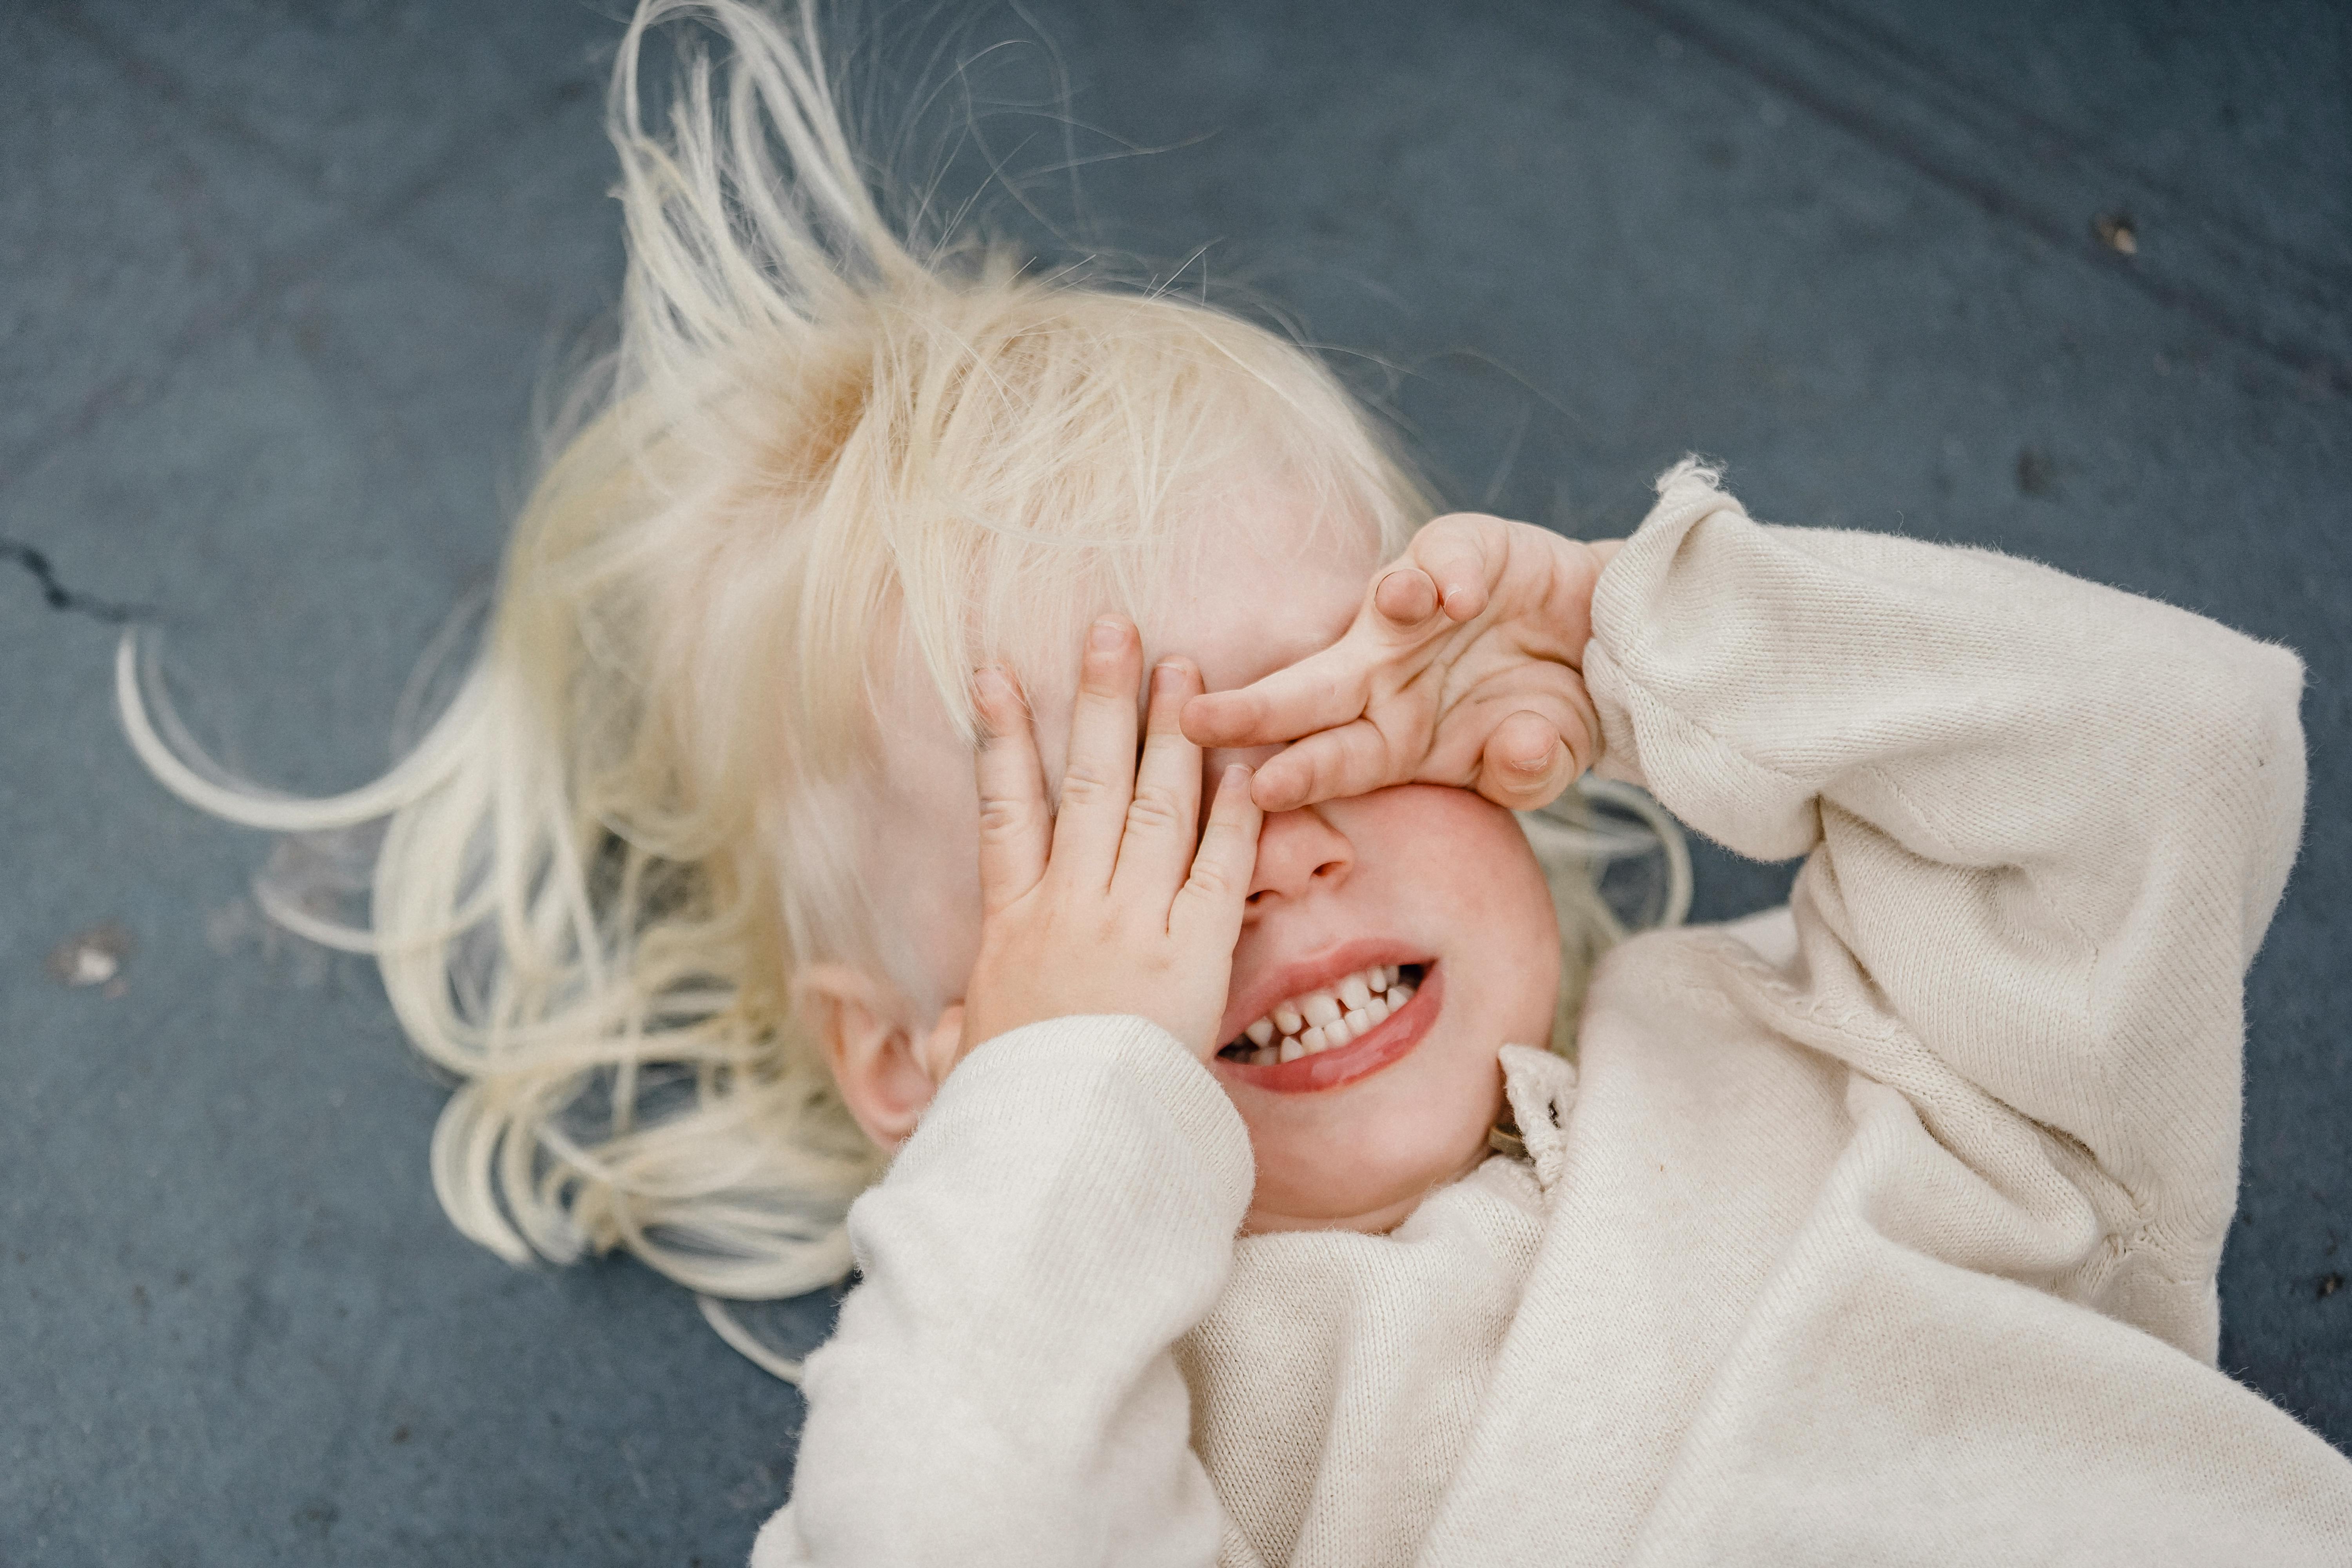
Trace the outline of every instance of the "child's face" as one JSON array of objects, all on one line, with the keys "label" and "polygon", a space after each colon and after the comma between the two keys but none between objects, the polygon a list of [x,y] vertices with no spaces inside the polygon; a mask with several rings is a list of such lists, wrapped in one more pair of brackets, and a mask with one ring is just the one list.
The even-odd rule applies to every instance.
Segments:
[{"label": "child's face", "polygon": [[[1230,1047],[1209,1062],[1249,1127],[1258,1180],[1246,1227],[1386,1229],[1402,1221],[1431,1188],[1461,1174],[1482,1158],[1500,1102],[1499,1046],[1546,1041],[1559,981],[1559,941],[1547,887],[1524,837],[1508,813],[1465,789],[1410,784],[1266,818],[1222,1035]],[[1370,539],[1353,552],[1293,552],[1303,524],[1284,490],[1266,486],[1223,510],[1202,580],[1141,626],[1147,651],[1192,657],[1211,690],[1244,686],[1334,640],[1351,620],[1376,563]],[[883,873],[880,915],[905,942],[899,961],[943,1003],[960,996],[979,943],[978,809],[969,758],[932,701],[909,702],[886,733],[887,804],[871,847]],[[1254,1064],[1247,1031],[1263,1018],[1280,1026],[1317,991],[1339,992],[1350,977],[1386,966],[1418,984],[1410,1001],[1353,1039],[1286,1064]],[[1048,779],[1057,779],[1066,748],[1070,689],[1031,690]],[[1211,784],[1228,762],[1263,760],[1260,752],[1210,754],[1204,761]],[[908,1016],[901,1026],[919,1032],[934,1020]]]}]

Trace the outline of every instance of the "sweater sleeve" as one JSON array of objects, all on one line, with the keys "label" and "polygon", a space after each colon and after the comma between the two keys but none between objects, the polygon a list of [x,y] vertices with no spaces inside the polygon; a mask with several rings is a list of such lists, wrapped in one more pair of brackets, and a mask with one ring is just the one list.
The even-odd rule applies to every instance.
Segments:
[{"label": "sweater sleeve", "polygon": [[1208,1310],[1223,1287],[1254,1180],[1245,1129],[1213,1078],[1175,1038],[1139,1017],[1075,1017],[1028,1026],[982,1045],[950,1076],[883,1180],[853,1205],[847,1224],[863,1281],[845,1299],[835,1334],[805,1365],[806,1417],[791,1501],[761,1533],[752,1567],[956,1564],[1160,1564],[1203,1568],[1215,1560],[1223,1515],[1191,1447],[1189,1397],[1170,1350]]},{"label": "sweater sleeve", "polygon": [[2211,1284],[2235,1197],[2241,1098],[2242,981],[2282,893],[2300,835],[2305,787],[2298,658],[2190,613],[1990,552],[1857,532],[1759,525],[1695,463],[1663,478],[1659,504],[1600,578],[1584,669],[1605,731],[1601,773],[1642,784],[1696,831],[1756,858],[1808,858],[1790,899],[1799,949],[1782,974],[1802,1039],[1906,1095],[1933,1135],[2014,1204],[2045,1211],[2087,1198],[2106,1238],[2071,1279],[2042,1281],[2211,1359]]}]

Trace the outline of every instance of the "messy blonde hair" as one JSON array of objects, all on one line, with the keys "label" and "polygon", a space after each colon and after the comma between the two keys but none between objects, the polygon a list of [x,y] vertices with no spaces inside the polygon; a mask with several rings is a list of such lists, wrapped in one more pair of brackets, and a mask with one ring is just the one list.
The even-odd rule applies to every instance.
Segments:
[{"label": "messy blonde hair", "polygon": [[[790,1005],[796,967],[834,959],[889,970],[890,945],[861,884],[861,805],[873,784],[877,693],[898,672],[925,680],[961,736],[973,733],[967,672],[992,658],[1032,671],[1066,661],[1077,625],[1107,607],[1138,616],[1189,566],[1200,498],[1236,468],[1280,475],[1369,562],[1393,554],[1435,508],[1377,426],[1318,358],[1269,329],[1202,304],[1072,274],[1039,277],[1002,247],[886,208],[837,112],[809,0],[789,19],[739,0],[645,0],[622,41],[607,109],[629,250],[618,349],[575,396],[575,416],[517,521],[482,648],[455,697],[404,758],[374,784],[329,800],[296,800],[233,781],[196,755],[142,676],[143,650],[126,638],[117,674],[123,721],[142,758],[178,794],[231,821],[300,836],[382,822],[368,930],[346,929],[265,884],[264,908],[302,934],[374,954],[398,1019],[419,1050],[458,1082],[432,1141],[435,1191],[462,1233],[516,1263],[622,1247],[705,1296],[756,1300],[800,1294],[847,1273],[845,1209],[879,1168]],[[1591,861],[1626,842],[1556,822],[1536,825],[1570,949],[1562,1018],[1570,1019],[1593,955],[1623,931],[1594,889]],[[717,65],[689,32],[667,121],[649,127],[640,57],[650,29],[681,16],[706,23],[728,46]]]}]

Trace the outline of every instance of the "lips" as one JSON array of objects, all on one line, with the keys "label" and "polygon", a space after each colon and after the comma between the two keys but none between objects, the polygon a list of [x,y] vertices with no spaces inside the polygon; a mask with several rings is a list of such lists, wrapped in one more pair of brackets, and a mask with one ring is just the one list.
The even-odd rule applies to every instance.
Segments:
[{"label": "lips", "polygon": [[1421,983],[1408,1002],[1375,1026],[1342,1046],[1264,1067],[1222,1055],[1211,1060],[1214,1071],[1234,1081],[1276,1093],[1309,1093],[1328,1090],[1365,1079],[1406,1056],[1423,1040],[1443,1006],[1444,971],[1432,961],[1406,966],[1422,970]]}]

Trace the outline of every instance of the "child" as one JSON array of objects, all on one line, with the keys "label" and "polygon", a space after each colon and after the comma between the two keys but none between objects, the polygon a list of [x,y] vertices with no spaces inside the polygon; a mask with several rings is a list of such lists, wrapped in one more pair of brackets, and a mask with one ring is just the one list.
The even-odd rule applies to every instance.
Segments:
[{"label": "child", "polygon": [[[623,1246],[702,1291],[755,1298],[863,1273],[804,1382],[810,1405],[792,1503],[761,1533],[754,1563],[2342,1562],[2352,1549],[2352,1466],[2215,1369],[2214,1270],[2234,1199],[2240,983],[2292,863],[2304,791],[2296,659],[2189,615],[1987,552],[1757,523],[1691,463],[1621,549],[1481,517],[1440,520],[1328,374],[1271,334],[1195,305],[1028,277],[984,248],[894,238],[837,124],[812,38],[744,5],[648,0],[625,42],[613,108],[633,258],[615,374],[519,522],[485,656],[428,740],[377,787],[297,805],[208,786],[125,714],[164,775],[241,820],[295,830],[392,816],[374,883],[373,943],[409,1033],[466,1079],[434,1141],[436,1184],[461,1228],[516,1258]],[[1615,946],[1590,886],[1545,871],[1515,818],[1596,766],[1741,852],[1809,858],[1788,909]],[[666,140],[646,130],[635,83],[645,29],[675,11],[709,16],[734,49],[727,94],[697,68]]]}]

